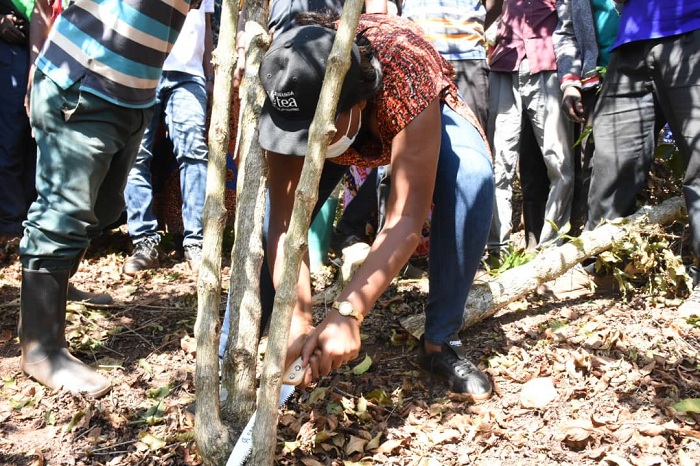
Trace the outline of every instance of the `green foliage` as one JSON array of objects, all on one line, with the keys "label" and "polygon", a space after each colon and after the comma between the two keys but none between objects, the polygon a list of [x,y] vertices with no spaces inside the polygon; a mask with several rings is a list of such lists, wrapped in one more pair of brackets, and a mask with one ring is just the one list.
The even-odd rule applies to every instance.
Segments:
[{"label": "green foliage", "polygon": [[685,399],[671,406],[675,410],[681,413],[700,413],[700,399],[696,398],[694,399]]},{"label": "green foliage", "polygon": [[579,137],[575,142],[573,146],[573,147],[577,147],[581,145],[586,138],[590,137],[590,138],[594,137],[592,135],[593,127],[590,125],[586,125],[583,129],[580,136]]},{"label": "green foliage", "polygon": [[515,248],[512,244],[510,244],[507,251],[501,252],[500,261],[497,263],[485,264],[490,275],[497,276],[508,270],[530,262],[535,257],[536,253],[535,251],[529,251]]},{"label": "green foliage", "polygon": [[361,375],[368,371],[370,368],[372,364],[372,359],[369,355],[365,355],[365,357],[362,362],[352,368],[352,373],[355,375]]},{"label": "green foliage", "polygon": [[659,225],[649,225],[637,231],[630,231],[623,241],[615,246],[610,250],[599,255],[596,264],[596,270],[612,273],[624,297],[629,298],[640,290],[646,294],[653,300],[664,301],[682,296],[692,289],[692,279],[687,275],[685,267],[680,256],[674,253],[672,245],[678,238],[674,234],[664,231]]}]

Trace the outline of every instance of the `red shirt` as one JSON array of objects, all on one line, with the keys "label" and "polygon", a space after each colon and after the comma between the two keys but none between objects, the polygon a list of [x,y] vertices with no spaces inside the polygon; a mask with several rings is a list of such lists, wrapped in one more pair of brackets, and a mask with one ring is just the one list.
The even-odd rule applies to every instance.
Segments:
[{"label": "red shirt", "polygon": [[494,48],[490,60],[491,71],[508,72],[517,71],[523,58],[527,56],[531,75],[543,71],[556,71],[556,61],[552,39],[558,20],[556,9],[556,0],[504,0],[502,14],[494,43]]},{"label": "red shirt", "polygon": [[372,45],[374,52],[381,64],[383,75],[381,90],[368,102],[375,108],[380,137],[376,138],[363,126],[353,147],[339,157],[332,159],[334,163],[364,167],[373,167],[390,164],[392,139],[437,98],[469,121],[484,135],[473,113],[466,103],[458,97],[458,91],[453,81],[454,69],[429,42],[420,28],[405,18],[389,15],[361,15],[357,30],[362,32]]}]

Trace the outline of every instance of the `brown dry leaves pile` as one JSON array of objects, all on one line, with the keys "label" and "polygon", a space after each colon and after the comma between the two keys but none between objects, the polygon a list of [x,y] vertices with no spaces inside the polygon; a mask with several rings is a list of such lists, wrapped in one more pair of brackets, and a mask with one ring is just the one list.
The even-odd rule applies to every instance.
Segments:
[{"label": "brown dry leaves pile", "polygon": [[410,371],[411,352],[397,357],[398,365],[373,355],[376,362],[369,372],[356,376],[349,371],[325,382],[282,416],[281,438],[287,439],[279,460],[283,464],[325,465],[329,457],[345,459],[331,464],[419,464],[549,464],[643,466],[675,464],[684,466],[700,464],[700,436],[698,411],[682,413],[673,408],[679,400],[699,398],[700,384],[698,349],[700,333],[693,323],[676,317],[674,308],[648,308],[643,297],[627,304],[614,297],[595,301],[551,304],[530,300],[512,308],[527,310],[519,315],[510,310],[462,335],[464,340],[487,363],[497,391],[492,400],[475,406],[441,388],[430,403],[428,382],[422,374]]},{"label": "brown dry leaves pile", "polygon": [[[359,359],[293,397],[281,411],[277,443],[278,465],[518,465],[522,464],[640,466],[700,464],[700,371],[698,319],[678,316],[675,307],[662,307],[641,294],[628,303],[616,295],[560,302],[544,301],[532,296],[461,334],[473,361],[486,368],[494,383],[494,397],[476,405],[420,372],[415,363],[417,341],[398,325],[402,316],[423,309],[426,293],[409,282],[391,287],[363,326],[363,353]],[[87,289],[110,289],[116,305],[101,309],[77,306],[72,312],[68,330],[72,348],[85,361],[100,361],[115,384],[111,394],[100,400],[47,392],[19,372],[16,334],[19,288],[19,265],[15,263],[0,271],[0,334],[2,386],[0,392],[0,465],[170,465],[201,464],[193,439],[193,421],[186,408],[195,398],[192,330],[196,311],[196,285],[181,262],[165,260],[162,269],[135,280],[119,274],[123,253],[94,253],[75,278]]]}]

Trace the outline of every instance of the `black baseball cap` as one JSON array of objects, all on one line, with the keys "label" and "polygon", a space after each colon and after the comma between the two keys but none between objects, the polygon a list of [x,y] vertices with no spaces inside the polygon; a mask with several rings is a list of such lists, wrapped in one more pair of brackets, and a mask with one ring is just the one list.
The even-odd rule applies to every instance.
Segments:
[{"label": "black baseball cap", "polygon": [[[259,128],[259,141],[262,149],[289,155],[305,156],[307,151],[309,130],[317,106],[329,56],[337,31],[316,25],[306,25],[293,28],[276,37],[262,60],[259,75],[267,96],[261,112]],[[338,101],[337,114],[345,111],[361,100],[359,83],[360,75],[360,55],[358,46],[353,43],[351,54],[351,65],[346,75]]]}]

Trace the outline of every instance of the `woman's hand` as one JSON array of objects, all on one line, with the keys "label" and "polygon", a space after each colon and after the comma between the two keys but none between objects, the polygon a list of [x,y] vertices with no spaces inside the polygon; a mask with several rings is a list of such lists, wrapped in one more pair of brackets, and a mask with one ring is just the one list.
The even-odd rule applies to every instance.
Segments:
[{"label": "woman's hand", "polygon": [[302,354],[304,363],[308,361],[311,368],[310,375],[313,379],[326,375],[357,357],[361,348],[360,327],[360,322],[352,317],[342,316],[334,309],[328,315],[321,324],[310,333],[303,347]]}]

